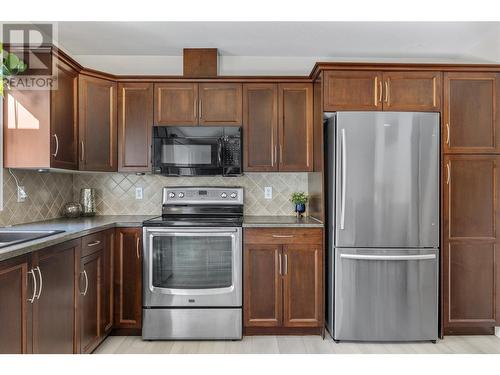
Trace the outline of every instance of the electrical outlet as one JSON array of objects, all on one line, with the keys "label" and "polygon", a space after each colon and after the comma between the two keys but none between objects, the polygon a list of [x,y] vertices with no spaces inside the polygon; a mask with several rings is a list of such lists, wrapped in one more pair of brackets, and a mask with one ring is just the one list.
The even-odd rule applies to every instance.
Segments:
[{"label": "electrical outlet", "polygon": [[273,195],[272,188],[273,187],[265,187],[264,190],[264,198],[269,200],[272,199],[272,193]]},{"label": "electrical outlet", "polygon": [[143,188],[141,187],[136,187],[135,190],[135,199],[138,200],[142,200],[143,198]]},{"label": "electrical outlet", "polygon": [[17,189],[17,202],[25,202],[26,199],[28,195],[27,194],[25,190],[24,186],[18,186]]}]

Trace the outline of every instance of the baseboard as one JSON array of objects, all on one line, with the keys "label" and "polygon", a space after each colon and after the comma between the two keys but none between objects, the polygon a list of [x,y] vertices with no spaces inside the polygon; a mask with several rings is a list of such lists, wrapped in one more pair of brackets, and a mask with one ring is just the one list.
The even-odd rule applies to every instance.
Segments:
[{"label": "baseboard", "polygon": [[324,330],[320,327],[244,327],[243,332],[243,336],[262,335],[322,335]]}]

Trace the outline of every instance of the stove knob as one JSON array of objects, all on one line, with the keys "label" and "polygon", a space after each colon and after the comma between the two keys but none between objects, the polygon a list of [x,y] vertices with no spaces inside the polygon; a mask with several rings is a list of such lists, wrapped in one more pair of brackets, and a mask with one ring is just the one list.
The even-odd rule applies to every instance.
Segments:
[{"label": "stove knob", "polygon": [[234,193],[231,193],[230,197],[234,199],[235,198],[237,197],[237,193],[233,192]]},{"label": "stove knob", "polygon": [[174,198],[175,197],[175,193],[171,192],[168,194],[169,199],[170,198]]},{"label": "stove knob", "polygon": [[182,192],[181,191],[178,195],[179,198],[183,198],[184,197],[184,193]]},{"label": "stove knob", "polygon": [[228,195],[224,192],[223,193],[222,192],[220,196],[222,197],[220,198],[226,198],[227,196]]}]

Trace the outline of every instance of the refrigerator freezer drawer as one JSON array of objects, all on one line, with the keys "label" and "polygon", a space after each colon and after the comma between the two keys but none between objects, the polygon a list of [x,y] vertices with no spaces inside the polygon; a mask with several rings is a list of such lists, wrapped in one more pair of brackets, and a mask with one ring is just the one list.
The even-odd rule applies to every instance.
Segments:
[{"label": "refrigerator freezer drawer", "polygon": [[339,340],[368,341],[403,341],[436,340],[438,336],[438,269],[439,249],[369,249],[335,248],[335,298],[334,339]]}]

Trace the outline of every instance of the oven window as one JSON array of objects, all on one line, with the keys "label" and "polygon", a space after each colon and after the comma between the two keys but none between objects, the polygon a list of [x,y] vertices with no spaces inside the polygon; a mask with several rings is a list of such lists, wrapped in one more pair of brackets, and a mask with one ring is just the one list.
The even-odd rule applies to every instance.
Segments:
[{"label": "oven window", "polygon": [[208,165],[212,164],[212,146],[209,144],[191,144],[187,145],[179,144],[163,144],[161,147],[161,163],[173,165],[183,165],[187,166],[192,165]]},{"label": "oven window", "polygon": [[232,283],[232,237],[228,236],[158,236],[153,238],[153,257],[152,282],[154,287],[174,289],[209,289],[230,287]]}]

